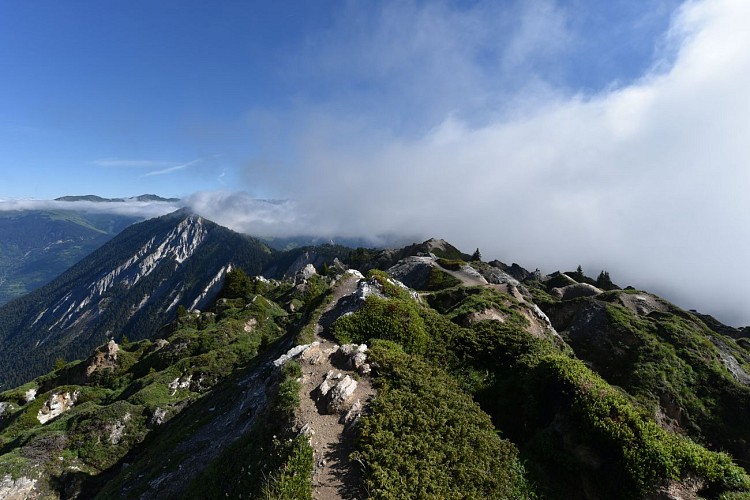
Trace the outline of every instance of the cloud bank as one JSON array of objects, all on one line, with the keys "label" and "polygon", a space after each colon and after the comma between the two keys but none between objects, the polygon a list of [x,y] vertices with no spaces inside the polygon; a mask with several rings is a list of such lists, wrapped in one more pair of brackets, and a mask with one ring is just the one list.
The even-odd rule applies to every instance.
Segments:
[{"label": "cloud bank", "polygon": [[[627,84],[616,84],[594,93],[574,93],[554,85],[554,75],[537,71],[576,39],[566,31],[570,18],[552,2],[527,2],[520,13],[521,25],[501,46],[491,44],[492,11],[463,11],[458,17],[444,4],[388,3],[374,20],[356,19],[350,28],[351,41],[332,48],[325,39],[311,46],[322,53],[309,62],[329,68],[333,78],[348,78],[354,81],[395,79],[377,98],[352,91],[335,105],[302,103],[290,113],[292,154],[283,155],[290,175],[275,187],[281,195],[296,202],[245,216],[235,227],[267,234],[297,232],[356,237],[386,234],[444,237],[467,251],[479,246],[485,256],[550,271],[582,265],[590,275],[607,268],[616,282],[658,292],[687,308],[699,308],[735,325],[750,324],[750,272],[745,264],[745,253],[750,244],[750,153],[746,139],[750,134],[750,50],[750,34],[743,21],[750,18],[750,3],[740,0],[687,1],[677,10],[648,70]],[[239,213],[237,196],[203,194],[192,202],[212,212]],[[248,185],[258,181],[256,161],[247,170]],[[499,78],[497,92],[492,87],[492,77],[515,71],[513,78]],[[412,112],[416,118],[405,127],[400,121]]]},{"label": "cloud bank", "polygon": [[130,200],[106,202],[75,201],[39,200],[31,199],[0,199],[0,212],[27,210],[68,210],[95,213],[112,213],[146,219],[161,216],[179,209],[184,205],[176,202],[144,201]]}]

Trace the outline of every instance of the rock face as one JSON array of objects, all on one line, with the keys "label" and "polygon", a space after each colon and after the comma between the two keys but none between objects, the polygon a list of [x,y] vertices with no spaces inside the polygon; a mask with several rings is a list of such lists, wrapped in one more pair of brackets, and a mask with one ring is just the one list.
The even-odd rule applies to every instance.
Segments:
[{"label": "rock face", "polygon": [[[262,273],[263,267],[275,257],[264,244],[183,211],[133,225],[41,289],[35,290],[13,304],[0,307],[0,319],[3,348],[0,352],[0,383],[10,386],[19,385],[43,373],[43,368],[62,351],[71,359],[83,359],[112,334],[126,335],[133,341],[142,340],[172,320],[180,304],[189,309],[200,309],[211,303],[221,287],[225,274],[234,267],[240,267],[251,274]],[[9,360],[21,356],[28,361],[11,370]]]},{"label": "rock face", "polygon": [[77,390],[72,393],[68,392],[51,394],[38,413],[37,418],[40,423],[44,424],[72,408],[81,393]]}]

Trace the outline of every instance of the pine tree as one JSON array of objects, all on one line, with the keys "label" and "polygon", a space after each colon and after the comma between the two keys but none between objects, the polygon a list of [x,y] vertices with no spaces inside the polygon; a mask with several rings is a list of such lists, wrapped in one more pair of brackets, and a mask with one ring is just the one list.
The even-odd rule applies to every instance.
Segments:
[{"label": "pine tree", "polygon": [[482,257],[479,249],[478,247],[472,255],[471,260],[474,261],[481,261]]}]

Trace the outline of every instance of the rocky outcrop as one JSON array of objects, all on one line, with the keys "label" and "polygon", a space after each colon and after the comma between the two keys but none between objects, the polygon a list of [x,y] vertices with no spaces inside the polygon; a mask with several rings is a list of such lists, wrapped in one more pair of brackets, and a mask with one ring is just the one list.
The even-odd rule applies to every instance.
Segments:
[{"label": "rocky outcrop", "polygon": [[301,269],[295,273],[295,284],[300,284],[305,282],[311,278],[312,276],[318,274],[313,264],[307,264]]},{"label": "rocky outcrop", "polygon": [[415,289],[424,289],[428,284],[432,271],[435,258],[432,256],[411,256],[400,260],[393,266],[387,270],[388,274],[408,287]]},{"label": "rocky outcrop", "polygon": [[88,361],[86,368],[86,376],[91,377],[95,372],[99,372],[106,369],[115,369],[117,366],[117,362],[118,354],[120,349],[118,345],[114,340],[110,340],[108,343],[98,347]]},{"label": "rocky outcrop", "polygon": [[15,408],[13,404],[9,402],[0,402],[0,422],[6,413],[11,411]]},{"label": "rocky outcrop", "polygon": [[75,404],[80,394],[80,390],[76,390],[72,393],[68,392],[52,393],[37,414],[37,418],[40,423],[44,424],[72,408]]}]

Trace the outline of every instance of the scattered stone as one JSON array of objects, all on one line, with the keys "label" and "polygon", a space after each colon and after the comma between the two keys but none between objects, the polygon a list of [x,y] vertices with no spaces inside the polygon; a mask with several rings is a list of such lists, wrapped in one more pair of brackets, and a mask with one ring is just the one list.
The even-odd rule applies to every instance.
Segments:
[{"label": "scattered stone", "polygon": [[72,408],[80,395],[80,391],[78,389],[72,393],[68,392],[51,394],[38,413],[37,418],[40,423],[44,424]]},{"label": "scattered stone", "polygon": [[309,423],[306,423],[300,430],[298,433],[298,436],[303,436],[312,437],[315,433],[313,429],[311,427]]}]

